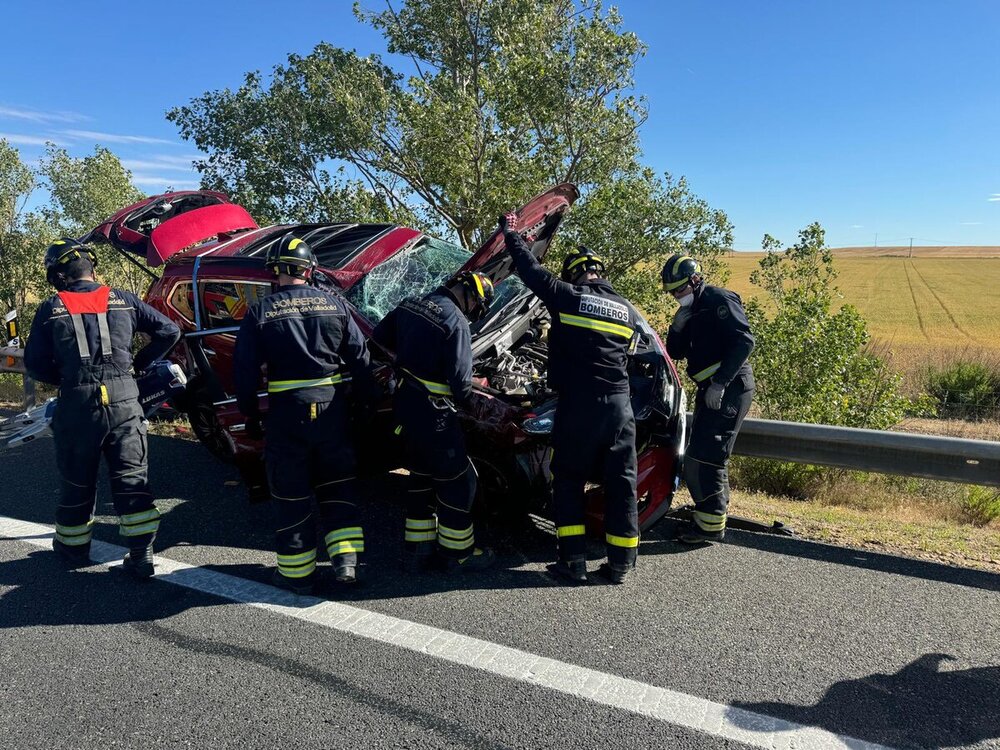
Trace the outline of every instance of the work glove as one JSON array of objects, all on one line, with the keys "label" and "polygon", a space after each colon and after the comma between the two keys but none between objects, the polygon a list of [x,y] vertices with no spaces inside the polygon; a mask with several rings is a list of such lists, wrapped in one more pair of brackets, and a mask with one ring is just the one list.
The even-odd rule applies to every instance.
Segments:
[{"label": "work glove", "polygon": [[690,306],[680,306],[676,312],[670,325],[670,328],[676,333],[680,333],[691,319],[693,312]]},{"label": "work glove", "polygon": [[518,218],[516,212],[508,212],[500,217],[498,222],[500,231],[505,234],[508,232],[516,231],[518,226]]},{"label": "work glove", "polygon": [[250,438],[254,440],[264,440],[264,431],[262,421],[260,416],[254,416],[252,417],[248,417],[245,422],[245,434]]},{"label": "work glove", "polygon": [[721,409],[722,402],[725,390],[725,386],[718,383],[712,382],[706,390],[705,395],[705,404],[708,408],[716,411]]}]

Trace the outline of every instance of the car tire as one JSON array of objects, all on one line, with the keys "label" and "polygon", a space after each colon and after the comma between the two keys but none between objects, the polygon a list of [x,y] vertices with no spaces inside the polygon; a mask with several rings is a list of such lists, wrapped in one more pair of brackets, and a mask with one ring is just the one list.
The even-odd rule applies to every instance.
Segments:
[{"label": "car tire", "polygon": [[230,442],[222,425],[219,420],[211,398],[205,388],[196,388],[191,393],[187,413],[189,423],[193,432],[199,441],[216,457],[228,463],[232,463],[234,459]]}]

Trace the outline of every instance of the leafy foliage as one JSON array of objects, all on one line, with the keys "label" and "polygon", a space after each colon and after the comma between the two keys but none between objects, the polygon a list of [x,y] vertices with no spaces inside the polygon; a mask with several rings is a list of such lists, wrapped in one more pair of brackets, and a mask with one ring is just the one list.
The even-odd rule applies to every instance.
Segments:
[{"label": "leafy foliage", "polygon": [[973,361],[961,360],[939,367],[928,368],[925,374],[925,386],[930,396],[937,402],[941,413],[961,418],[972,419],[995,418],[1000,404],[1000,371],[995,364],[984,361]]},{"label": "leafy foliage", "polygon": [[900,378],[870,348],[866,322],[854,307],[847,305],[832,313],[836,293],[833,256],[825,245],[823,228],[816,222],[800,232],[798,243],[782,251],[774,239],[766,235],[764,242],[765,255],[750,280],[763,288],[775,313],[769,317],[764,303],[754,298],[746,308],[758,344],[752,359],[758,386],[756,400],[765,418],[881,429],[897,424],[908,402],[899,393]]},{"label": "leafy foliage", "polygon": [[24,207],[36,183],[34,174],[21,160],[18,151],[5,140],[0,139],[0,316],[12,309],[24,309],[31,281],[36,272],[33,265],[38,260],[32,256],[25,224]]}]

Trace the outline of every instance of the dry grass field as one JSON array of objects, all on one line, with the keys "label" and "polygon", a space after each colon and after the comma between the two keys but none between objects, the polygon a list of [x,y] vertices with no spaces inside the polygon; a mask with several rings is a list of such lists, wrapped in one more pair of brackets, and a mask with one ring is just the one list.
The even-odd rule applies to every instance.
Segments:
[{"label": "dry grass field", "polygon": [[[891,351],[895,365],[912,383],[927,364],[939,364],[959,358],[1000,361],[1000,247],[966,248],[945,247],[915,248],[910,258],[908,248],[848,248],[834,250],[835,266],[839,274],[837,284],[844,302],[852,304],[865,316],[877,344]],[[727,258],[731,273],[729,286],[746,299],[763,293],[748,280],[762,253],[735,253]]]}]

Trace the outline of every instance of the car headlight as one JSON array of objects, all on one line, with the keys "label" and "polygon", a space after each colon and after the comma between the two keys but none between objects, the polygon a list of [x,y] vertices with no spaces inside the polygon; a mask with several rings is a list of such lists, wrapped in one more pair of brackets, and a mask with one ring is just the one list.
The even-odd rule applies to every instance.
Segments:
[{"label": "car headlight", "polygon": [[526,419],[522,424],[522,429],[527,433],[535,435],[549,435],[552,431],[554,420],[554,412],[548,412]]}]

